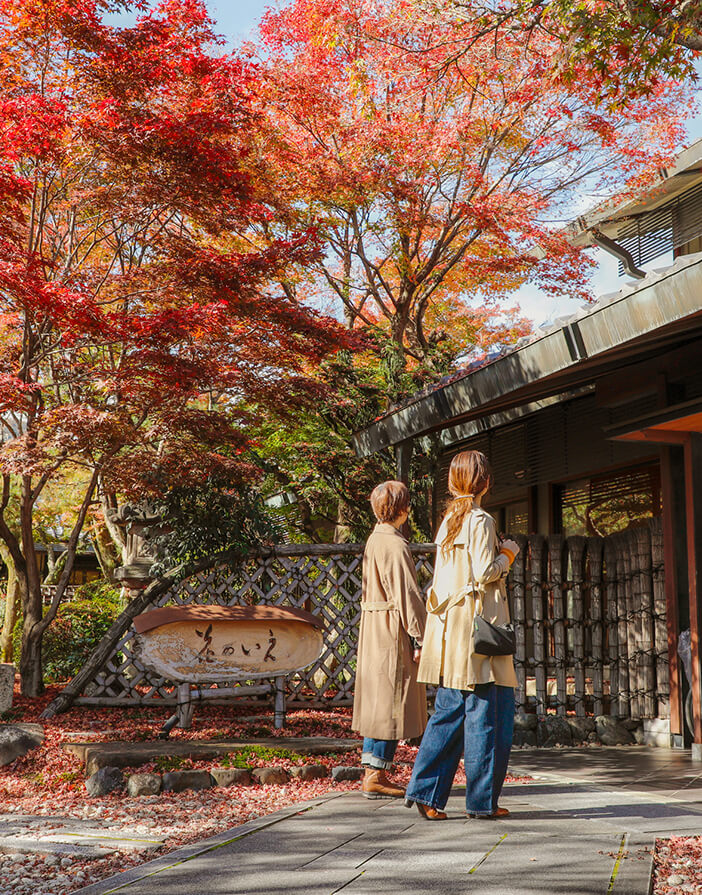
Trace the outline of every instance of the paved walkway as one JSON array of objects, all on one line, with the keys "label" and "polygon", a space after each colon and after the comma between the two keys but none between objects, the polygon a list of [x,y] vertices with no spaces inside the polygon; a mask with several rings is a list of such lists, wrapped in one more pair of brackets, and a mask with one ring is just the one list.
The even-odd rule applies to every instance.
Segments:
[{"label": "paved walkway", "polygon": [[211,895],[356,895],[407,895],[481,893],[492,895],[648,895],[652,849],[656,837],[677,833],[702,834],[702,766],[691,764],[689,756],[661,749],[599,749],[515,751],[511,770],[538,775],[537,783],[507,786],[502,802],[514,815],[500,822],[465,819],[462,791],[456,789],[448,805],[449,821],[430,824],[397,802],[364,800],[358,793],[336,794],[257,820],[79,891],[85,895],[123,892],[127,895],[174,895],[200,893]]}]

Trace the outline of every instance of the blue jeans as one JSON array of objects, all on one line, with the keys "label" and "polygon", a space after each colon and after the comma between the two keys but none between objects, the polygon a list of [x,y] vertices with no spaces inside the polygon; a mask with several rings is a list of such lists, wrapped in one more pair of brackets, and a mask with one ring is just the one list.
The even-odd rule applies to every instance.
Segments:
[{"label": "blue jeans", "polygon": [[390,769],[398,743],[398,740],[381,740],[365,737],[363,741],[361,763],[366,766],[377,769]]},{"label": "blue jeans", "polygon": [[466,809],[469,813],[490,815],[496,811],[507,769],[513,734],[514,712],[514,689],[489,683],[476,685],[473,691],[468,691],[439,687],[435,700],[435,709],[424,734],[406,793],[406,801],[418,802],[440,810],[446,805],[462,753],[466,775]]}]

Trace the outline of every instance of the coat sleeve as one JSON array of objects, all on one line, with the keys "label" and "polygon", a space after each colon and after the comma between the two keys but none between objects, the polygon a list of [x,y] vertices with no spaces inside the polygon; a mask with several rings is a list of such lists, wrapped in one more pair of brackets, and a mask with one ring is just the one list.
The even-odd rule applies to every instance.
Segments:
[{"label": "coat sleeve", "polygon": [[507,556],[502,553],[495,555],[495,524],[493,518],[487,515],[480,515],[477,519],[473,520],[470,529],[470,542],[469,547],[472,566],[476,584],[483,585],[496,581],[508,572],[510,564]]},{"label": "coat sleeve", "polygon": [[382,571],[383,583],[388,597],[398,609],[402,626],[409,635],[421,644],[423,639],[426,620],[426,610],[420,589],[417,582],[415,569],[411,554],[407,545],[400,543],[396,549],[390,550]]}]

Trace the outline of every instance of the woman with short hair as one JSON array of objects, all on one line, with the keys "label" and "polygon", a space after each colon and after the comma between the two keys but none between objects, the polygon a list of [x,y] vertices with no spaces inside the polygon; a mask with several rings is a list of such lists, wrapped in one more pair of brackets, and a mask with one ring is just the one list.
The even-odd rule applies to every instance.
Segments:
[{"label": "woman with short hair", "polygon": [[482,818],[504,817],[510,812],[497,806],[507,768],[513,733],[515,672],[512,656],[486,656],[473,651],[473,625],[476,609],[491,624],[502,625],[510,622],[505,579],[520,547],[513,540],[498,541],[494,520],[480,505],[493,480],[487,458],[479,451],[463,451],[453,458],[449,472],[449,491],[453,497],[436,537],[437,552],[433,582],[427,600],[427,623],[418,676],[421,682],[438,685],[434,712],[426,729],[407,790],[406,805],[415,805],[426,820],[442,820],[452,784],[462,753],[466,772],[466,808],[468,816]]},{"label": "woman with short hair", "polygon": [[420,736],[425,729],[427,716],[425,687],[417,682],[417,666],[426,618],[426,613],[407,539],[401,531],[409,512],[409,491],[401,481],[386,481],[373,490],[370,500],[377,523],[366,544],[363,559],[363,576],[360,624],[352,728],[363,736],[362,763],[366,768],[361,791],[368,798],[401,798],[405,791],[391,782],[387,777],[399,740]]}]

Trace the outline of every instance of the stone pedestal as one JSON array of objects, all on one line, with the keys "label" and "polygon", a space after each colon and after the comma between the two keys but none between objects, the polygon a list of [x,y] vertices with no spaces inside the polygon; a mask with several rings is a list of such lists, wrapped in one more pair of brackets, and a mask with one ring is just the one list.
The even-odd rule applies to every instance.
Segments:
[{"label": "stone pedestal", "polygon": [[0,663],[0,714],[9,711],[12,706],[15,671],[14,664]]}]

